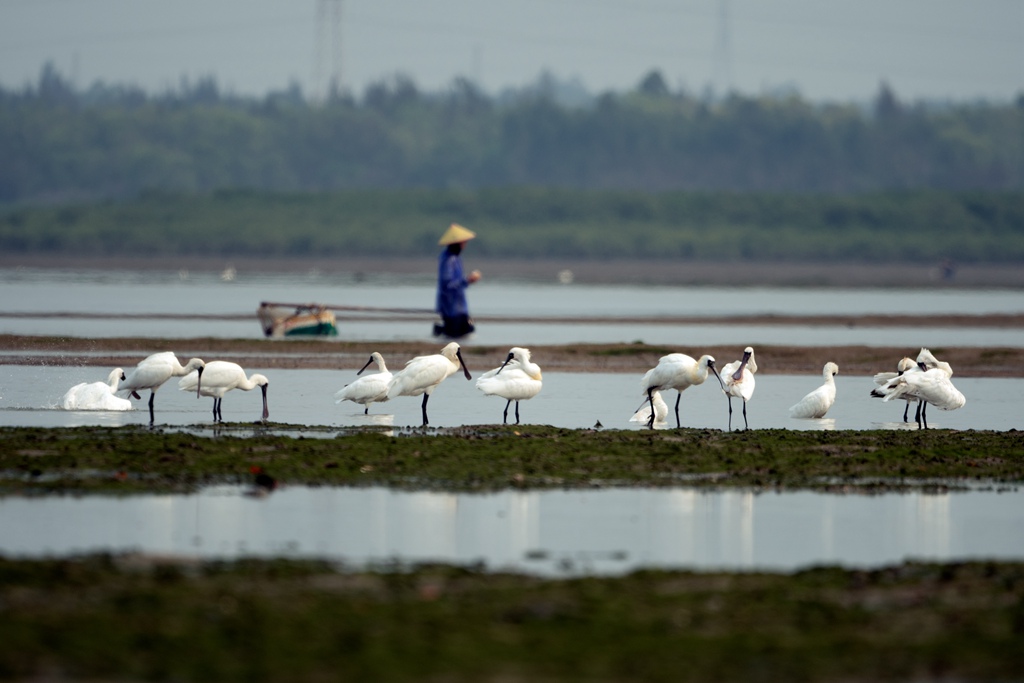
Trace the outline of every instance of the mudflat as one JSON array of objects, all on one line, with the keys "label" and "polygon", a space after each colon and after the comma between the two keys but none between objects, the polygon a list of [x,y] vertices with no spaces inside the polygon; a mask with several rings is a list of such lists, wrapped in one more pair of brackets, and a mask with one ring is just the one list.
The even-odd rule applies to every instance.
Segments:
[{"label": "mudflat", "polygon": [[[287,369],[332,369],[361,367],[375,350],[397,366],[412,357],[437,353],[444,341],[397,341],[358,342],[309,339],[268,340],[264,339],[172,338],[157,341],[147,338],[83,338],[0,335],[0,348],[6,364],[120,367],[130,367],[150,353],[170,350],[183,357],[197,356],[238,362],[247,367]],[[637,343],[633,344],[584,344],[531,346],[533,359],[547,371],[580,372],[642,373],[656,364],[662,355],[679,352],[697,357],[710,353],[721,365],[741,357],[743,348],[731,346],[710,346],[702,348],[674,347]],[[760,374],[819,374],[825,362],[836,362],[844,374],[865,375],[894,370],[899,360],[905,356],[916,357],[918,348],[851,346],[764,346],[755,347]],[[934,347],[930,351],[953,366],[957,376],[990,377],[1024,377],[1024,349],[995,347]],[[503,360],[509,349],[495,346],[477,346],[469,342],[463,345],[463,355],[470,368],[491,368]]]}]

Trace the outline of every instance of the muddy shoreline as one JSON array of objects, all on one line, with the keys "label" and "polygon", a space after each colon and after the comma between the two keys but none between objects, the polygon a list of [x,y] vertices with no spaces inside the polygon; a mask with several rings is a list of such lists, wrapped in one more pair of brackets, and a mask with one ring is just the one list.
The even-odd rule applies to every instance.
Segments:
[{"label": "muddy shoreline", "polygon": [[[234,361],[253,369],[359,369],[372,351],[379,351],[395,368],[414,356],[437,353],[443,343],[436,341],[368,342],[298,339],[287,340],[188,338],[155,340],[146,338],[70,338],[0,335],[0,349],[4,364],[62,366],[130,367],[152,352],[172,351],[184,358],[193,357]],[[641,344],[575,344],[530,346],[535,360],[548,372],[602,372],[642,374],[667,353],[680,352],[695,356],[711,353],[722,365],[739,357],[743,349],[731,346],[710,346],[702,348],[675,347]],[[755,346],[760,374],[819,374],[825,362],[837,362],[843,375],[868,375],[893,369],[901,357],[917,355],[917,348],[850,346],[781,346],[761,345]],[[930,350],[954,367],[957,377],[1024,377],[1024,349],[987,347],[934,348]],[[471,341],[464,344],[464,357],[472,373],[493,368],[503,360],[508,348],[473,345]]]}]

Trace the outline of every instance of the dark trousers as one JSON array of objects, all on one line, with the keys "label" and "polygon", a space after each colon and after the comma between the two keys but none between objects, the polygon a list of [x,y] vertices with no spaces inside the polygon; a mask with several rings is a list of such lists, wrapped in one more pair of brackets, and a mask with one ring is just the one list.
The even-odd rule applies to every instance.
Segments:
[{"label": "dark trousers", "polygon": [[475,330],[475,326],[471,323],[468,315],[460,315],[451,317],[442,317],[443,324],[437,322],[434,326],[433,331],[434,336],[443,336],[453,338],[461,338],[471,333]]}]

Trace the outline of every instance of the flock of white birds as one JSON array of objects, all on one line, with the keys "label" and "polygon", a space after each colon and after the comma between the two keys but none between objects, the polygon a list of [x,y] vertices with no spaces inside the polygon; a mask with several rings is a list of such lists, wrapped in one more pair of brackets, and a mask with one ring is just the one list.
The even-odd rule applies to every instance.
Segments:
[{"label": "flock of white birds", "polygon": [[[149,390],[150,425],[155,421],[154,404],[156,391],[172,377],[181,377],[178,389],[213,398],[213,421],[222,422],[221,404],[226,393],[234,389],[249,391],[260,386],[263,396],[262,420],[269,419],[267,399],[268,378],[260,374],[248,375],[238,364],[224,361],[205,362],[194,357],[183,366],[172,352],[149,355],[127,374],[120,367],[111,372],[106,382],[83,383],[70,388],[59,404],[66,410],[130,410],[132,402],[116,395],[121,392],[140,400],[139,391]],[[676,427],[681,427],[679,408],[682,393],[689,387],[703,384],[710,374],[716,378],[728,399],[730,431],[732,426],[733,398],[741,400],[744,428],[748,430],[747,404],[753,397],[757,367],[753,347],[745,348],[741,358],[727,364],[717,371],[715,358],[705,354],[698,359],[679,353],[665,355],[640,380],[644,403],[630,420],[652,427],[667,424],[669,410],[661,392],[677,390],[674,408]],[[427,405],[431,394],[448,377],[462,370],[467,380],[472,378],[463,361],[459,344],[451,341],[437,354],[414,357],[397,373],[389,371],[382,355],[376,351],[357,373],[360,377],[334,394],[337,404],[347,400],[362,405],[367,415],[371,405],[402,396],[421,396],[422,425],[428,425]],[[957,410],[967,401],[951,382],[953,371],[949,364],[938,360],[928,349],[922,348],[916,359],[901,358],[895,372],[876,373],[871,397],[907,401],[903,421],[907,421],[910,402],[917,404],[915,420],[920,428],[927,428],[926,407],[931,404],[942,410]],[[532,359],[528,348],[512,347],[503,363],[477,378],[476,387],[485,395],[506,399],[502,422],[507,423],[509,409],[515,401],[515,423],[520,423],[519,402],[535,397],[542,389],[542,370]],[[823,417],[835,403],[838,366],[830,361],[823,366],[824,383],[790,408],[792,418],[814,419]],[[371,364],[375,364],[378,372],[361,376]]]}]

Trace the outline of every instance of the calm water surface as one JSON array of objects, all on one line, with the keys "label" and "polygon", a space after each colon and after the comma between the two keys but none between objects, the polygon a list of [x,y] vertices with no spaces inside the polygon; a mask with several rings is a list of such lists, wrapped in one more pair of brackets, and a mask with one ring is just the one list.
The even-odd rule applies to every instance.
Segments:
[{"label": "calm water surface", "polygon": [[[1015,290],[900,289],[826,289],[560,285],[486,280],[470,289],[470,306],[476,316],[532,317],[537,323],[482,323],[471,343],[507,345],[634,342],[695,346],[715,344],[785,344],[808,345],[853,344],[896,346],[1024,346],[1024,330],[892,327],[858,328],[827,326],[613,324],[574,324],[573,318],[604,316],[657,318],[688,316],[865,314],[1024,313],[1024,298]],[[260,301],[315,302],[344,306],[423,309],[426,313],[409,320],[380,320],[361,315],[344,317],[338,322],[343,340],[414,340],[428,338],[435,286],[429,278],[322,276],[318,274],[265,276],[257,273],[239,273],[234,281],[224,282],[211,273],[186,274],[175,271],[57,271],[41,269],[0,269],[0,333],[105,337],[115,336],[260,338],[262,333],[254,315]],[[65,312],[102,315],[204,315],[215,319],[34,318],[21,315]]]},{"label": "calm water surface", "polygon": [[870,496],[683,489],[620,489],[581,491],[505,492],[485,495],[395,491],[381,488],[284,488],[260,498],[244,495],[239,488],[223,487],[192,495],[159,495],[120,497],[0,498],[0,554],[37,557],[104,551],[133,551],[191,557],[231,559],[246,556],[322,557],[337,560],[354,569],[386,562],[480,564],[491,571],[506,569],[543,575],[618,574],[641,568],[756,569],[791,570],[811,565],[876,566],[911,559],[946,561],[980,558],[1024,560],[1024,494],[1019,490],[892,494]]},{"label": "calm water surface", "polygon": [[[370,407],[370,415],[364,415],[362,407],[352,403],[335,404],[333,394],[356,377],[357,367],[337,370],[285,370],[248,367],[249,372],[261,372],[269,377],[268,401],[271,421],[296,425],[349,427],[370,425],[419,426],[421,397],[402,397]],[[788,408],[821,383],[820,377],[808,375],[758,375],[755,392],[747,411],[751,428],[824,429],[903,429],[917,426],[902,423],[903,404],[868,397],[874,385],[870,377],[845,377],[839,370],[836,403],[824,420],[796,420],[788,417]],[[57,408],[61,396],[76,383],[106,380],[105,368],[0,365],[0,426],[60,427],[64,426],[148,424],[147,392],[130,412],[65,411]],[[590,428],[598,422],[608,429],[642,428],[628,420],[643,401],[639,387],[642,371],[632,374],[544,372],[544,386],[538,397],[520,403],[521,422],[569,428]],[[955,383],[968,399],[965,407],[952,412],[929,409],[929,425],[936,428],[1000,430],[1023,429],[1024,379],[954,377]],[[440,427],[501,423],[505,400],[484,396],[458,373],[441,384],[427,403],[431,426]],[[180,391],[172,379],[156,393],[157,424],[211,426],[212,399]],[[679,409],[684,427],[727,429],[728,402],[713,379],[684,393]],[[249,422],[258,418],[263,407],[259,390],[250,392],[230,391],[222,405],[225,422]],[[734,398],[733,427],[742,427],[741,403]],[[665,395],[671,409],[675,401],[675,391]],[[475,377],[488,368],[469,366]]]}]

